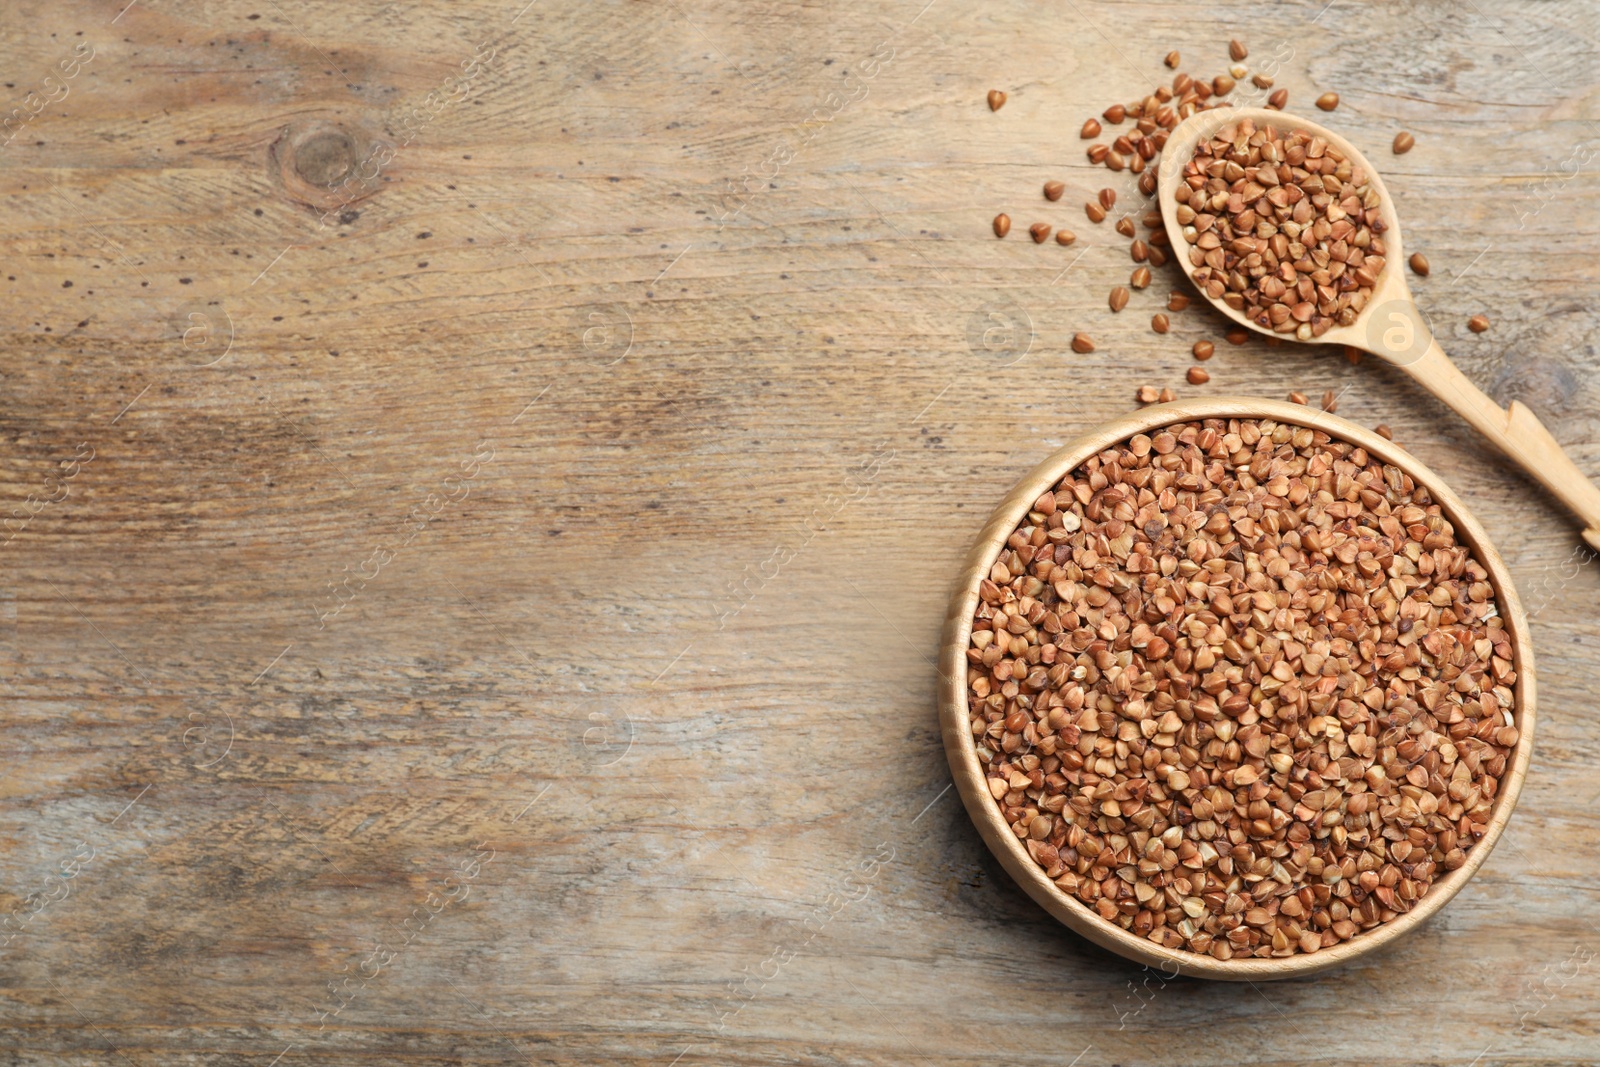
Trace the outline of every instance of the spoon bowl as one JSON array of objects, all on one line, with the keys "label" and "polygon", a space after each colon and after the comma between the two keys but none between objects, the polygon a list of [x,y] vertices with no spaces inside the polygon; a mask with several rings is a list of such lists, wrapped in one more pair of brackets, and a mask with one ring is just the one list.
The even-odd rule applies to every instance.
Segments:
[{"label": "spoon bowl", "polygon": [[[1363,168],[1380,199],[1379,212],[1387,229],[1383,234],[1387,264],[1374,285],[1372,295],[1355,323],[1347,326],[1334,325],[1308,343],[1352,345],[1367,350],[1366,332],[1372,321],[1387,311],[1411,311],[1419,315],[1399,265],[1404,263],[1402,236],[1392,201],[1380,175],[1353,145],[1337,134],[1317,124],[1275,110],[1222,107],[1200,111],[1174,129],[1163,150],[1164,159],[1175,165],[1164,166],[1159,174],[1158,193],[1163,219],[1176,248],[1187,250],[1188,241],[1181,241],[1183,226],[1177,219],[1176,189],[1183,183],[1182,166],[1194,156],[1198,145],[1214,136],[1225,127],[1252,120],[1257,129],[1270,125],[1282,131],[1301,130],[1323,138],[1353,164]],[[1264,328],[1224,302],[1210,298],[1198,284],[1204,296],[1233,321],[1265,335],[1291,341],[1298,337]],[[1175,256],[1192,282],[1197,268],[1186,253]],[[1374,353],[1387,360],[1400,363],[1405,355],[1387,349]]]},{"label": "spoon bowl", "polygon": [[1173,129],[1163,149],[1157,191],[1160,209],[1178,263],[1193,283],[1197,268],[1189,254],[1191,246],[1178,219],[1177,189],[1184,181],[1183,168],[1194,157],[1197,146],[1228,126],[1247,121],[1284,132],[1299,130],[1321,138],[1366,173],[1379,198],[1378,212],[1384,223],[1385,265],[1373,284],[1372,294],[1350,325],[1334,325],[1309,340],[1264,327],[1195,283],[1198,293],[1238,325],[1281,340],[1353,346],[1394,364],[1463,417],[1581,519],[1586,527],[1582,535],[1590,547],[1600,552],[1600,490],[1584,475],[1533,413],[1517,401],[1504,409],[1480,390],[1450,360],[1437,343],[1427,321],[1411,296],[1404,274],[1404,245],[1394,203],[1378,171],[1350,141],[1312,121],[1275,110],[1222,107],[1197,112]]}]

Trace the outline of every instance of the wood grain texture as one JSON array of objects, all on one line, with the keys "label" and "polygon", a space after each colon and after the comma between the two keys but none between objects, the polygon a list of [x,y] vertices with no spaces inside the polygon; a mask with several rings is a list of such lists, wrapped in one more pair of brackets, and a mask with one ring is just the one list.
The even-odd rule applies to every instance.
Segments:
[{"label": "wood grain texture", "polygon": [[[262,0],[15,0],[0,11],[8,142],[0,151],[0,505],[1,712],[0,1051],[14,1064],[994,1064],[1578,1064],[1600,1059],[1595,913],[1600,573],[1565,513],[1396,368],[1313,349],[1219,346],[1207,392],[1340,392],[1340,415],[1380,423],[1459,492],[1503,553],[1528,611],[1541,669],[1538,744],[1517,811],[1493,856],[1449,907],[1391,952],[1315,978],[1260,989],[1157,979],[1065,930],[1005,878],[952,794],[934,709],[936,646],[951,583],[982,523],[1012,483],[1061,443],[1130,408],[1138,385],[1182,384],[1192,342],[1221,336],[1221,316],[1185,311],[1164,338],[1147,329],[1177,266],[1117,316],[1105,298],[1132,268],[1121,240],[1083,220],[1082,200],[1125,176],[1089,168],[1076,133],[1084,118],[1156,85],[1170,47],[1216,74],[1235,35],[1300,103],[1335,88],[1344,102],[1325,122],[1382,161],[1411,249],[1434,265],[1412,288],[1446,351],[1500,404],[1521,400],[1590,475],[1600,474],[1594,330],[1600,12],[1583,5],[1137,4],[604,2],[469,0],[449,5]],[[1072,248],[1026,241],[1033,220],[1075,229]],[[1404,127],[1418,146],[1390,163],[1384,146]],[[1003,242],[988,227],[1002,209],[1017,225]],[[1069,183],[1058,205],[1039,196],[1047,178]]]}]

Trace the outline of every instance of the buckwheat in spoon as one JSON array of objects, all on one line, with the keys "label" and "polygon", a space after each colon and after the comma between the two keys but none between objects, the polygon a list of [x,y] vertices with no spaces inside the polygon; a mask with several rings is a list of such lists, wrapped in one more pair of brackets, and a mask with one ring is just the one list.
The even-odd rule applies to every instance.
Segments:
[{"label": "buckwheat in spoon", "polygon": [[1268,336],[1297,341],[1355,346],[1396,365],[1474,426],[1583,521],[1585,542],[1600,551],[1600,491],[1575,465],[1533,413],[1516,401],[1504,410],[1478,388],[1443,353],[1411,296],[1400,266],[1404,261],[1398,220],[1380,175],[1348,141],[1315,123],[1274,110],[1223,107],[1198,112],[1174,128],[1164,148],[1158,191],[1161,212],[1180,264],[1198,288],[1229,318]]}]

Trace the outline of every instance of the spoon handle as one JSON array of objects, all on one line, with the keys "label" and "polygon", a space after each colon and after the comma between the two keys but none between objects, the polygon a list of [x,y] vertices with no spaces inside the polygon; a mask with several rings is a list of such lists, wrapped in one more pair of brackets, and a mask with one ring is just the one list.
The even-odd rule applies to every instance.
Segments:
[{"label": "spoon handle", "polygon": [[1515,400],[1505,410],[1473,384],[1448,357],[1435,340],[1430,339],[1429,347],[1419,358],[1400,363],[1401,369],[1467,420],[1585,523],[1584,540],[1595,550],[1600,552],[1600,489],[1584,475],[1531,410]]}]

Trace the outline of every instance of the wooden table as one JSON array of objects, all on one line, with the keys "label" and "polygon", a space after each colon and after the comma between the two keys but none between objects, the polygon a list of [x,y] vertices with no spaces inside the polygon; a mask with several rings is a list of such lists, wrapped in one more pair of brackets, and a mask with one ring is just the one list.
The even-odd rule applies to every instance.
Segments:
[{"label": "wooden table", "polygon": [[[1221,337],[1221,319],[1193,308],[1163,338],[1148,329],[1177,268],[1114,317],[1105,294],[1130,272],[1125,240],[1083,218],[1082,201],[1107,184],[1138,212],[1131,176],[1088,166],[1081,122],[1171,76],[1160,57],[1179,47],[1191,72],[1221,73],[1234,35],[1300,107],[1336,88],[1335,125],[1381,161],[1415,248],[1434,266],[1414,287],[1446,349],[1498,399],[1528,402],[1586,470],[1600,473],[1596,387],[1598,8],[1573,4],[1069,4],[468,1],[446,5],[272,0],[11,0],[0,17],[10,141],[0,152],[5,346],[0,406],[6,527],[0,600],[5,756],[0,786],[0,1048],[13,1064],[1301,1064],[1574,1064],[1600,1059],[1594,685],[1600,576],[1567,517],[1398,372],[1326,351],[1222,345],[1201,391],[1182,382],[1194,340]],[[1382,958],[1316,979],[1265,987],[1163,981],[1070,935],[1004,879],[952,794],[933,709],[933,651],[957,561],[1006,487],[1059,443],[1131,405],[1143,383],[1191,394],[1337,392],[1340,414],[1393,432],[1456,487],[1499,543],[1534,619],[1543,696],[1534,768],[1503,846],[1441,918]],[[1070,249],[1026,239],[1039,220],[1080,234]],[[1418,141],[1403,158],[1386,149],[1402,127]],[[1039,197],[1047,177],[1070,185],[1060,204]],[[1016,229],[996,242],[989,220],[1003,209]]]}]

